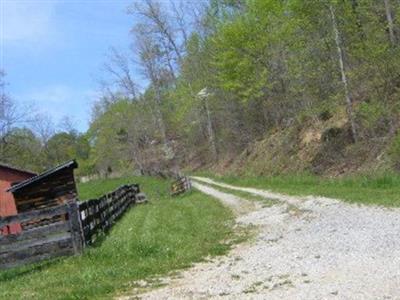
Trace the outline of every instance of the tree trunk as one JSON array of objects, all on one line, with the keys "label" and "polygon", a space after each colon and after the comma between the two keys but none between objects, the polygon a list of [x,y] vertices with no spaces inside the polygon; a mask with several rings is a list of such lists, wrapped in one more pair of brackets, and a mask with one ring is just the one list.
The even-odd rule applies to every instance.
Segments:
[{"label": "tree trunk", "polygon": [[345,95],[347,106],[347,111],[348,117],[351,127],[352,138],[354,142],[357,142],[357,132],[353,114],[352,100],[349,89],[347,77],[344,62],[344,58],[343,51],[341,43],[340,33],[337,24],[335,12],[333,6],[329,5],[330,10],[333,29],[335,37],[335,41],[337,49],[342,82],[343,84]]},{"label": "tree trunk", "polygon": [[396,42],[394,30],[394,26],[391,9],[390,0],[384,0],[385,10],[386,12],[386,16],[388,24],[389,35],[390,41],[392,45],[395,45]]},{"label": "tree trunk", "polygon": [[208,103],[208,101],[207,97],[204,97],[204,106],[206,111],[207,119],[207,130],[209,138],[210,148],[212,155],[213,161],[217,161],[218,160],[216,144],[215,139],[215,137],[212,125],[211,114]]},{"label": "tree trunk", "polygon": [[129,153],[133,160],[137,168],[139,168],[140,174],[143,175],[144,175],[144,165],[142,161],[142,154],[139,155],[140,151],[135,142],[137,139],[137,138],[133,136],[128,139],[129,151]]},{"label": "tree trunk", "polygon": [[160,91],[158,87],[155,87],[156,91],[156,118],[160,132],[162,141],[166,150],[169,146],[169,143],[167,138],[165,125],[161,110],[161,95]]}]

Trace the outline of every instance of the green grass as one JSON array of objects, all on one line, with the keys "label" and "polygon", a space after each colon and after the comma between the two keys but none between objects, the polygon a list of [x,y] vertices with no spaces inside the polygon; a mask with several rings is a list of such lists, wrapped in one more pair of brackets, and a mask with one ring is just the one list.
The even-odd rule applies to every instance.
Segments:
[{"label": "green grass", "polygon": [[[361,176],[338,178],[324,178],[305,174],[303,175],[267,177],[249,177],[227,176],[208,176],[218,180],[238,186],[261,188],[292,195],[316,195],[341,199],[353,203],[357,203],[371,205],[380,205],[390,207],[400,207],[400,176],[393,174],[388,174],[377,176]],[[204,176],[208,174],[203,173]]]},{"label": "green grass", "polygon": [[118,294],[132,289],[133,281],[167,273],[171,271],[187,267],[209,255],[217,255],[225,253],[230,247],[226,240],[233,237],[232,226],[233,218],[232,213],[215,200],[195,191],[176,198],[169,198],[169,182],[151,178],[141,177],[118,179],[81,184],[79,190],[83,199],[96,197],[100,193],[111,190],[125,183],[135,182],[140,184],[142,189],[148,196],[150,203],[136,206],[128,211],[118,222],[101,242],[85,251],[83,255],[75,257],[69,257],[54,261],[7,271],[0,272],[0,299],[109,299]]},{"label": "green grass", "polygon": [[[80,183],[77,187],[80,200],[86,200],[100,197],[101,196],[116,189],[121,186],[127,184],[135,183],[140,179],[133,177],[126,177],[122,178],[103,179],[97,180],[86,183]],[[149,182],[146,180],[141,180],[141,183],[146,186]]]}]

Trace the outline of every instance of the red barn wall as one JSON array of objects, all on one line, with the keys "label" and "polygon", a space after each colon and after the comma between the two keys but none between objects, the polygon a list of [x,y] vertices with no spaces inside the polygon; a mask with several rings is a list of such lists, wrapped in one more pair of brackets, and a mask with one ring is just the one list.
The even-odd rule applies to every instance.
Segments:
[{"label": "red barn wall", "polygon": [[[34,176],[33,174],[22,172],[16,170],[5,168],[0,166],[0,217],[5,216],[13,215],[17,214],[16,204],[12,193],[6,192],[13,182],[17,182],[22,181]],[[21,228],[20,224],[14,224],[0,229],[0,234],[12,234],[20,232]]]}]

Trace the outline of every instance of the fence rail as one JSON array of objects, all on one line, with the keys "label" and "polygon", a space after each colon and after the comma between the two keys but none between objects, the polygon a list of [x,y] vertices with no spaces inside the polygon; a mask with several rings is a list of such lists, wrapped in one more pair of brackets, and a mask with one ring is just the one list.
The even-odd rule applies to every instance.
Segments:
[{"label": "fence rail", "polygon": [[[79,254],[82,252],[85,245],[89,245],[95,241],[101,233],[107,231],[128,208],[135,203],[141,203],[145,201],[144,194],[140,193],[138,184],[122,186],[116,190],[99,198],[81,202],[75,201],[53,207],[19,214],[14,216],[0,217],[0,228],[15,223],[29,222],[42,225],[40,226],[26,229],[19,233],[10,235],[0,236],[0,269],[10,268],[29,263],[38,262],[47,259],[68,255]],[[44,223],[43,220],[47,220],[56,217],[51,223]]]},{"label": "fence rail", "polygon": [[61,215],[60,221],[46,226],[37,227],[14,235],[0,236],[0,268],[2,269],[14,267],[25,264],[66,255],[79,254],[82,250],[82,243],[80,223],[79,217],[76,213],[77,207],[76,203],[69,203],[46,209],[19,214],[14,216],[4,217],[0,219],[1,226],[9,225],[13,223],[22,222],[37,222],[43,219]]},{"label": "fence rail", "polygon": [[97,199],[94,199],[79,203],[79,209],[83,230],[84,239],[86,245],[93,243],[100,234],[107,231],[115,222],[127,209],[130,206],[136,203],[136,198],[140,191],[138,185],[134,184],[135,185],[128,185],[122,186],[114,192],[105,195]]}]

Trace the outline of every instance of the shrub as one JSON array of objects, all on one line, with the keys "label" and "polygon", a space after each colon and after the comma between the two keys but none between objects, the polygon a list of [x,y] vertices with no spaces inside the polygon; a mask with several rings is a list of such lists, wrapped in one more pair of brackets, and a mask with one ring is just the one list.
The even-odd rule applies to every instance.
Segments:
[{"label": "shrub", "polygon": [[400,134],[398,133],[394,138],[391,143],[389,149],[388,153],[391,160],[393,164],[395,169],[400,171]]},{"label": "shrub", "polygon": [[367,101],[361,103],[357,109],[356,114],[357,123],[360,127],[360,133],[366,137],[373,136],[379,136],[383,133],[387,133],[389,129],[389,118],[387,110],[382,102],[374,101]]}]

